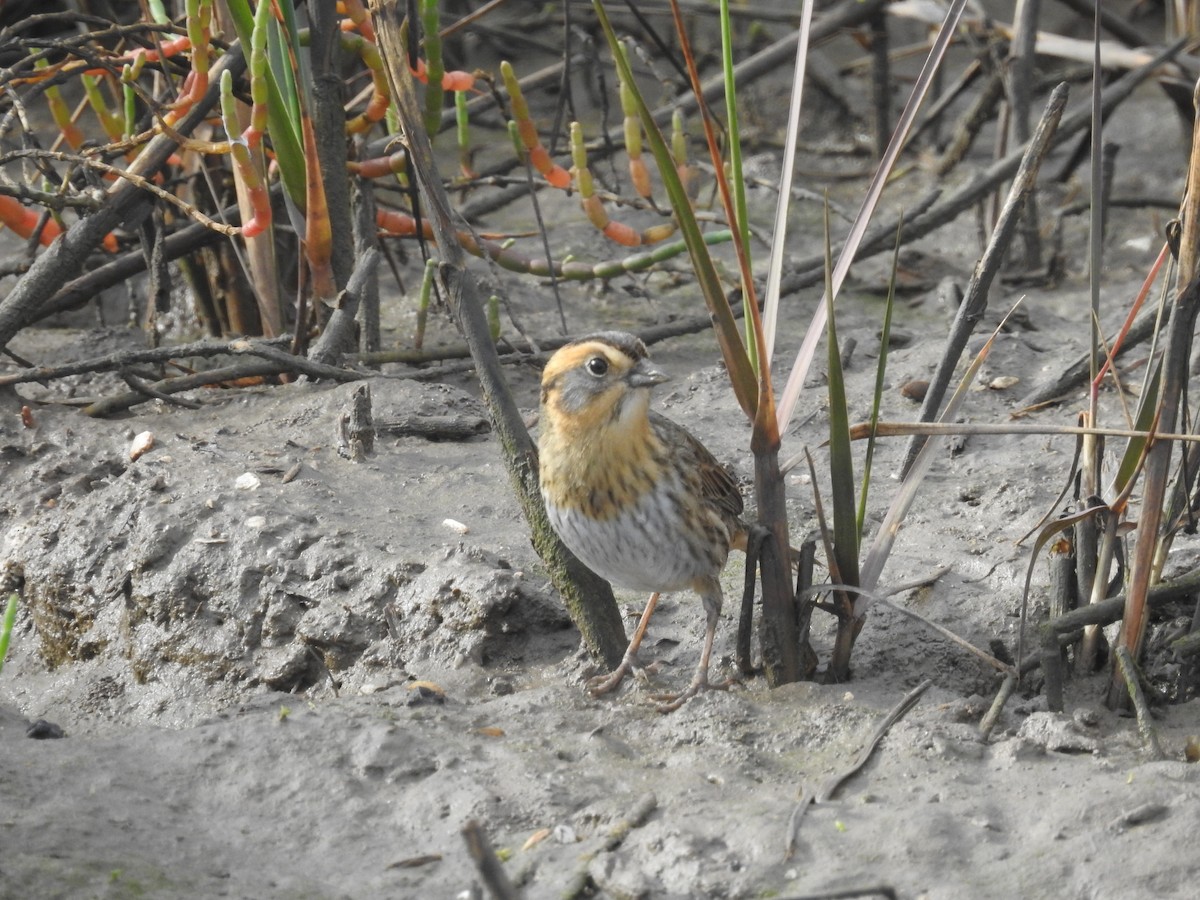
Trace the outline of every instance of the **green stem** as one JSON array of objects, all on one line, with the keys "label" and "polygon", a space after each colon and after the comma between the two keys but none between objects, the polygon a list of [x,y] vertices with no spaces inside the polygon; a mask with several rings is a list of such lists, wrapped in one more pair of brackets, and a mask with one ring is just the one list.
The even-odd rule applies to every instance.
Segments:
[{"label": "green stem", "polygon": [[[739,231],[746,258],[746,264],[742,271],[745,276],[752,271],[751,264],[750,235],[745,183],[743,175],[738,112],[733,54],[733,35],[728,0],[720,0],[720,19],[722,46],[722,62],[726,104],[729,166],[733,189],[736,220],[733,226]],[[757,344],[754,332],[754,322],[752,316],[746,316],[744,321],[746,350],[753,368],[758,371]],[[743,296],[753,296],[753,291],[743,284]]]},{"label": "green stem", "polygon": [[18,601],[18,596],[14,591],[9,597],[3,619],[3,623],[0,627],[0,671],[2,671],[4,661],[10,641],[10,637],[15,623]]}]

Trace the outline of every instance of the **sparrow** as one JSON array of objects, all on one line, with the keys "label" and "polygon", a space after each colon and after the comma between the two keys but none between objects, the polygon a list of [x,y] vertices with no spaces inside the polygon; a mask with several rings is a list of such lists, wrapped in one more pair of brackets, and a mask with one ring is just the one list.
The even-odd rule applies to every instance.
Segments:
[{"label": "sparrow", "polygon": [[651,362],[645,344],[633,334],[613,331],[593,334],[566,344],[551,356],[541,376],[539,452],[540,487],[551,525],[566,546],[589,568],[618,587],[652,593],[620,665],[611,674],[593,679],[588,688],[595,697],[614,689],[637,664],[637,653],[660,593],[691,589],[699,596],[707,618],[701,656],[691,683],[681,693],[657,695],[661,712],[673,711],[698,693],[714,687],[707,678],[722,598],[719,576],[733,547],[745,551],[748,527],[742,518],[743,501],[734,478],[691,433],[650,408],[652,389],[670,378]]}]

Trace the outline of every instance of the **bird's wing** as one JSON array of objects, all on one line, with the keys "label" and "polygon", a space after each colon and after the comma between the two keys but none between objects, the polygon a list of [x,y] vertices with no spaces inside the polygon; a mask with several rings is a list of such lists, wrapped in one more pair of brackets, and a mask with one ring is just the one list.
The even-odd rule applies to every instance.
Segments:
[{"label": "bird's wing", "polygon": [[697,477],[701,496],[723,513],[739,519],[744,510],[744,503],[737,483],[729,471],[719,463],[703,444],[684,428],[657,413],[651,412],[652,423],[663,439],[677,448],[691,463],[690,467]]}]

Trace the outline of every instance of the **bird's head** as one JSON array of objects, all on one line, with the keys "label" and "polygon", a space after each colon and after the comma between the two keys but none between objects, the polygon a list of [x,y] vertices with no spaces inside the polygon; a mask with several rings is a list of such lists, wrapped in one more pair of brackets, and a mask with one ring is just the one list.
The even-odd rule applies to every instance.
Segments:
[{"label": "bird's head", "polygon": [[668,375],[656,367],[650,360],[644,343],[634,335],[623,332],[600,332],[567,344],[553,354],[542,373],[541,400],[543,415],[550,416],[556,426],[583,428],[629,425],[645,420],[648,412],[650,388],[670,379]]}]

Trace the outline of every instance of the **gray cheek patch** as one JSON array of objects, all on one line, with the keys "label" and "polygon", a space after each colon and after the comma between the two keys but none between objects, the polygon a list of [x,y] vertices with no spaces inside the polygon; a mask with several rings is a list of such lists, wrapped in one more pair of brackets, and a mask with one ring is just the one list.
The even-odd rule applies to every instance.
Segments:
[{"label": "gray cheek patch", "polygon": [[579,412],[593,395],[586,383],[582,384],[575,378],[567,378],[562,382],[560,394],[560,402],[563,409],[572,413]]},{"label": "gray cheek patch", "polygon": [[[591,402],[615,388],[616,384],[615,379],[602,380],[596,379],[582,371],[574,371],[567,374],[561,381],[560,404],[564,411],[570,413],[579,413]],[[614,417],[617,417],[623,404],[614,404]]]}]

